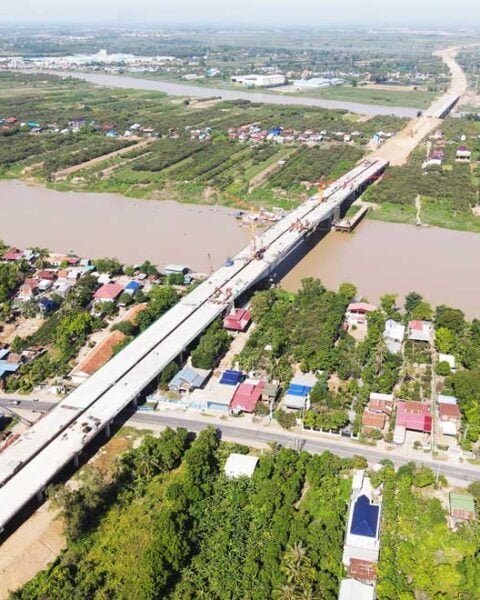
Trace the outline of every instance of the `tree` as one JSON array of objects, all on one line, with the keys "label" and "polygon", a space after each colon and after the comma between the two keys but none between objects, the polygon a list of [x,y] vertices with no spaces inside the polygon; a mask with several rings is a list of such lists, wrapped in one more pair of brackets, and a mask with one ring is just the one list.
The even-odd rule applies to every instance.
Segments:
[{"label": "tree", "polygon": [[423,297],[419,293],[415,292],[410,292],[405,298],[405,311],[409,314],[411,314],[423,300]]},{"label": "tree", "polygon": [[107,273],[113,276],[121,274],[123,270],[121,264],[117,258],[103,258],[92,261],[98,272],[103,273]]},{"label": "tree", "polygon": [[448,354],[454,351],[457,345],[457,341],[455,333],[450,329],[444,327],[440,327],[435,330],[435,346],[437,350],[441,353]]},{"label": "tree", "polygon": [[423,300],[418,303],[412,311],[411,314],[412,319],[417,320],[432,320],[433,316],[433,311],[431,305],[427,301]]},{"label": "tree", "polygon": [[393,318],[396,313],[396,304],[397,294],[384,294],[380,299],[382,309],[386,314],[388,318]]},{"label": "tree", "polygon": [[285,411],[280,409],[276,411],[274,415],[276,419],[281,426],[281,427],[285,429],[289,429],[296,425],[296,417],[294,413]]},{"label": "tree", "polygon": [[445,377],[449,376],[451,373],[451,369],[449,363],[446,361],[441,361],[437,364],[436,369],[436,374],[440,376]]}]

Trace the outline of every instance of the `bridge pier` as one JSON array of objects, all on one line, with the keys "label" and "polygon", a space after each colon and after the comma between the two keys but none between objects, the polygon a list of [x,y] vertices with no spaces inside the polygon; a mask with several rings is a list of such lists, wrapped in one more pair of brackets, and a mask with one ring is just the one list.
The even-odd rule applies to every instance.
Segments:
[{"label": "bridge pier", "polygon": [[110,422],[108,422],[105,427],[105,433],[107,438],[110,438],[111,434]]},{"label": "bridge pier", "polygon": [[37,492],[36,497],[38,503],[40,504],[44,501],[45,493],[45,489],[43,488]]},{"label": "bridge pier", "polygon": [[132,404],[135,409],[138,407],[138,397],[136,397],[132,400]]},{"label": "bridge pier", "polygon": [[73,461],[75,469],[78,469],[80,464],[79,457],[79,456],[80,455],[76,454],[73,459]]}]

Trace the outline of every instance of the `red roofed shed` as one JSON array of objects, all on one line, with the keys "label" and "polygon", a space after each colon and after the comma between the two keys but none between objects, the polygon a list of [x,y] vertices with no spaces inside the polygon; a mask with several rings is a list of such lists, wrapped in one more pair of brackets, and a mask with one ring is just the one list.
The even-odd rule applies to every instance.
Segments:
[{"label": "red roofed shed", "polygon": [[351,558],[350,563],[348,568],[348,572],[349,576],[364,583],[369,584],[373,584],[376,580],[376,569],[375,564],[369,561],[356,558]]},{"label": "red roofed shed", "polygon": [[439,403],[438,408],[441,421],[458,421],[461,417],[461,413],[458,405],[454,404],[450,404]]},{"label": "red roofed shed", "polygon": [[251,320],[251,315],[250,311],[243,309],[238,308],[232,313],[231,313],[224,318],[223,325],[225,329],[237,331],[244,331],[247,327]]},{"label": "red roofed shed", "polygon": [[239,385],[234,395],[230,404],[230,409],[234,412],[245,412],[252,413],[255,409],[257,403],[261,397],[262,391],[264,387],[264,382],[252,383],[244,382]]}]

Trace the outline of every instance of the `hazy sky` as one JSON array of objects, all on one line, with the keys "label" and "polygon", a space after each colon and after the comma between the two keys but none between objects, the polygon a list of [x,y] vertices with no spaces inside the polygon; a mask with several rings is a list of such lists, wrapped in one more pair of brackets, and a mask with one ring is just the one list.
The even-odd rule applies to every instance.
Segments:
[{"label": "hazy sky", "polygon": [[464,24],[472,27],[480,26],[480,0],[79,0],[0,0],[0,21],[41,21],[45,22],[76,21],[95,23],[101,22],[150,23],[243,23],[267,25],[272,24],[300,24],[316,26],[329,23],[386,24]]}]

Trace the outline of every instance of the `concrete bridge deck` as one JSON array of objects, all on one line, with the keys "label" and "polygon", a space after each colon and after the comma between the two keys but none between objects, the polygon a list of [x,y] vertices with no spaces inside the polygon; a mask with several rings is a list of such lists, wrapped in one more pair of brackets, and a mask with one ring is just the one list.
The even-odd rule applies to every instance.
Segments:
[{"label": "concrete bridge deck", "polygon": [[251,247],[246,247],[233,258],[233,266],[223,266],[158,320],[82,385],[63,400],[46,416],[0,455],[0,528],[4,527],[36,494],[41,493],[58,472],[72,460],[76,461],[80,453],[99,432],[108,428],[113,418],[140,395],[144,388],[156,378],[164,368],[196,339],[212,321],[226,311],[233,301],[275,270],[278,266],[319,224],[337,216],[344,204],[357,193],[361,191],[389,165],[384,159],[364,160],[352,170],[325,190],[323,201],[315,195],[256,238],[257,256],[252,256]]}]

